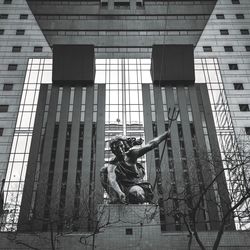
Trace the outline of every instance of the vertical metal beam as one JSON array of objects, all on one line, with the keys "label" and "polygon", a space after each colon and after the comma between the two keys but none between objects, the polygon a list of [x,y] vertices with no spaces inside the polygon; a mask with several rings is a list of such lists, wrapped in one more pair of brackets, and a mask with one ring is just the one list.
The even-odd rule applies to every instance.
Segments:
[{"label": "vertical metal beam", "polygon": [[89,198],[90,192],[90,182],[91,160],[92,138],[93,115],[94,95],[94,87],[92,86],[88,86],[86,90],[85,114],[84,117],[84,126],[83,149],[83,158],[82,163],[81,180],[80,203],[80,218],[81,224],[80,222],[81,228],[85,231],[89,230],[88,229],[88,221],[90,214],[90,210],[91,210],[89,202],[90,196]]},{"label": "vertical metal beam", "polygon": [[36,112],[36,114],[33,131],[29,157],[26,174],[23,192],[22,201],[19,218],[18,225],[18,230],[23,231],[28,230],[29,215],[30,213],[32,199],[35,177],[37,166],[37,160],[38,156],[41,137],[41,133],[42,129],[44,116],[46,101],[48,89],[48,84],[41,84],[40,89]]},{"label": "vertical metal beam", "polygon": [[[152,118],[150,98],[150,91],[149,84],[142,84],[142,88],[143,108],[144,121],[145,141],[147,142],[153,139],[153,135]],[[148,181],[153,185],[155,181],[156,175],[155,163],[154,154],[152,150],[151,152],[147,153],[146,157],[147,163],[146,165],[147,167]]]},{"label": "vertical metal beam", "polygon": [[35,215],[35,221],[33,226],[35,230],[42,230],[44,213],[45,203],[46,199],[47,187],[51,157],[53,138],[56,119],[56,115],[57,107],[58,100],[59,86],[52,85],[48,114],[46,129],[45,133],[43,150],[41,163],[39,179],[36,196]]},{"label": "vertical metal beam", "polygon": [[[197,174],[197,170],[194,152],[192,143],[192,139],[190,127],[189,117],[186,98],[185,90],[183,86],[179,86],[178,88],[177,86],[177,92],[181,121],[183,134],[184,144],[186,154],[188,170],[190,184],[191,188],[191,192],[195,195],[197,195],[200,191],[198,178]],[[197,218],[197,229],[202,230],[206,229],[205,228],[205,219],[202,213],[204,211],[198,211]],[[194,202],[198,200],[194,198]]]},{"label": "vertical metal beam", "polygon": [[[165,150],[162,160],[161,165],[161,179],[163,191],[164,209],[166,222],[166,230],[171,231],[171,230],[175,230],[175,222],[173,217],[172,216],[168,216],[168,212],[172,210],[172,202],[168,198],[171,187],[170,172],[169,167],[167,150]],[[165,132],[165,125],[163,107],[162,95],[161,90],[161,86],[159,86],[153,85],[155,104],[156,116],[157,128],[158,136],[163,133]],[[164,142],[159,145],[159,153],[161,157],[164,145]],[[158,163],[159,161],[161,159],[158,159]]]},{"label": "vertical metal beam", "polygon": [[[213,115],[209,98],[209,96],[206,84],[199,84],[204,108],[204,111],[207,128],[209,139],[212,155],[214,166],[213,165],[214,168],[218,190],[220,198],[220,202],[219,206],[222,207],[222,210],[224,216],[228,211],[230,209],[231,203],[229,196],[229,192],[228,192],[226,180],[221,157],[220,152],[220,148],[218,142],[215,125],[214,122]],[[226,223],[230,226],[231,224],[232,229],[235,229],[233,220],[232,219],[230,224],[230,217],[228,217],[228,223]]]},{"label": "vertical metal beam", "polygon": [[61,107],[59,125],[58,138],[56,151],[55,164],[53,178],[50,209],[50,217],[54,222],[54,220],[58,221],[59,219],[58,214],[59,216],[59,208],[60,200],[61,188],[63,172],[64,158],[65,151],[66,135],[67,130],[68,118],[70,99],[70,94],[71,88],[68,86],[64,86],[63,89]]},{"label": "vertical metal beam", "polygon": [[103,197],[103,189],[100,180],[99,173],[100,169],[104,164],[104,157],[105,137],[105,87],[107,87],[103,84],[99,84],[98,87],[98,92],[97,115],[97,119],[96,140],[96,162],[95,183],[95,205],[102,203]]},{"label": "vertical metal beam", "polygon": [[66,192],[65,211],[64,215],[68,218],[72,218],[73,214],[74,206],[75,195],[76,183],[77,161],[78,153],[79,140],[80,120],[81,115],[82,95],[82,87],[79,86],[75,88],[74,97],[73,107],[72,122],[71,133],[70,144],[69,163],[67,181]]},{"label": "vertical metal beam", "polygon": [[[189,89],[190,99],[194,124],[197,141],[198,146],[197,151],[198,149],[199,159],[201,166],[202,174],[205,186],[208,186],[212,181],[211,170],[210,172],[209,167],[207,162],[204,158],[204,155],[207,154],[206,144],[203,129],[201,117],[197,95],[196,90],[194,86],[190,86]],[[206,194],[204,198],[206,200],[206,204],[208,212],[210,228],[212,230],[218,229],[219,224],[218,223],[219,219],[218,215],[218,211],[216,205],[215,193],[214,192],[213,187],[206,192]]]}]

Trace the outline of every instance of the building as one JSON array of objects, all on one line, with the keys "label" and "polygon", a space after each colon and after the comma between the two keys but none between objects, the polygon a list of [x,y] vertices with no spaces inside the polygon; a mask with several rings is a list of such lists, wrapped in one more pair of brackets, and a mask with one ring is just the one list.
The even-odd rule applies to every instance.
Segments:
[{"label": "building", "polygon": [[[107,141],[115,134],[142,137],[147,141],[166,130],[169,125],[169,113],[177,107],[181,114],[171,127],[171,136],[167,142],[160,170],[158,160],[162,153],[163,146],[140,160],[147,170],[147,178],[159,189],[155,196],[160,200],[159,232],[186,231],[185,223],[176,215],[170,215],[168,211],[179,209],[184,205],[177,200],[168,201],[169,187],[179,194],[186,190],[191,193],[204,183],[210,183],[213,177],[211,171],[203,167],[206,162],[201,152],[211,152],[212,160],[216,163],[215,174],[222,170],[220,151],[230,151],[234,147],[235,133],[250,135],[249,108],[249,72],[250,68],[249,17],[250,4],[247,0],[167,1],[115,1],[69,1],[1,0],[0,52],[1,62],[0,141],[0,173],[5,182],[4,189],[6,213],[2,217],[2,230],[10,230],[18,226],[20,231],[47,231],[51,221],[55,222],[55,229],[65,231],[84,232],[93,230],[93,220],[99,204],[103,202],[103,194],[97,172],[111,157]],[[217,230],[219,222],[228,209],[231,177],[223,174],[212,189],[207,192],[204,201],[204,212],[200,211],[197,225],[201,231]],[[194,60],[190,60],[190,54],[178,61],[178,55],[185,55],[192,44],[194,48]],[[241,220],[236,218],[236,229],[248,227],[248,219]],[[182,70],[183,79],[168,78],[177,69],[177,74]],[[78,75],[69,71],[85,64],[84,69]],[[229,218],[229,229],[235,229],[235,223]],[[195,84],[191,74],[195,68]],[[57,64],[65,69],[57,71]],[[241,209],[247,209],[247,202]],[[183,67],[177,68],[174,63]],[[200,151],[200,157],[195,156]]]}]

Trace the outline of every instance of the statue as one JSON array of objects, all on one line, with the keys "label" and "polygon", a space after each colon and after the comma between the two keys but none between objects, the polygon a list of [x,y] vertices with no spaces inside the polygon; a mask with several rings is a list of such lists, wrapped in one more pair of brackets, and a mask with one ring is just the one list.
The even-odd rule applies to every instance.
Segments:
[{"label": "statue", "polygon": [[110,161],[108,165],[101,168],[100,172],[101,182],[104,188],[108,194],[110,198],[112,204],[120,203],[141,204],[148,202],[152,202],[153,197],[153,193],[152,186],[149,182],[145,182],[143,178],[145,174],[145,170],[141,164],[137,162],[138,158],[157,147],[162,141],[166,140],[169,134],[169,131],[166,132],[150,141],[144,146],[138,147],[137,146],[142,144],[144,140],[140,139],[136,140],[136,138],[127,138],[123,136],[117,136],[110,141],[110,147],[112,152],[116,157]]}]

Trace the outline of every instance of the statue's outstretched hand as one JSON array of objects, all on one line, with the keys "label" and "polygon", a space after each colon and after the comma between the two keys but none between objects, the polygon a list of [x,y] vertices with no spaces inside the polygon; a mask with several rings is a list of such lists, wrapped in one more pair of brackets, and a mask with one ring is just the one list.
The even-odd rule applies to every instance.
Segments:
[{"label": "statue's outstretched hand", "polygon": [[122,203],[126,203],[126,196],[122,191],[118,194],[119,196],[119,198]]}]

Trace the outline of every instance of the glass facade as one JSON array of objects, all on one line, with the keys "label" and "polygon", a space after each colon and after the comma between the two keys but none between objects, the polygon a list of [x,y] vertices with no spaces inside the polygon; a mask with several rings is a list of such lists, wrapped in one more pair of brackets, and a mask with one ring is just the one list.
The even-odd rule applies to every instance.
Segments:
[{"label": "glass facade", "polygon": [[[106,87],[105,122],[105,164],[113,157],[109,149],[109,142],[110,138],[116,135],[121,135],[145,138],[144,131],[143,103],[142,98],[142,84],[148,84],[150,89],[150,98],[153,127],[153,135],[157,135],[155,98],[153,92],[153,86],[150,73],[151,59],[96,59],[96,74],[94,90],[93,123],[92,138],[95,137],[97,114],[97,86],[104,83]],[[30,59],[27,70],[19,111],[6,178],[4,189],[4,205],[5,215],[2,219],[1,228],[4,231],[16,230],[22,197],[22,193],[29,154],[40,85],[41,83],[48,84],[49,89],[51,88],[52,78],[52,60],[48,59]],[[235,148],[235,142],[234,131],[219,69],[219,65],[217,59],[195,59],[195,64],[196,84],[203,83],[207,84],[209,96],[211,104],[218,138],[221,152],[232,152]],[[74,95],[75,88],[72,87],[70,91],[70,102],[68,114],[68,123],[66,131],[66,145],[64,155],[64,165],[65,171],[68,167],[72,116]],[[58,124],[60,120],[60,115],[63,91],[60,87],[57,107],[56,124],[55,128],[50,167],[53,168],[53,162],[55,161],[58,132]],[[177,130],[181,155],[181,162],[184,173],[187,172],[187,156],[184,143],[183,129],[179,119],[177,122]],[[192,138],[192,146],[195,151],[195,134],[188,90],[186,87],[185,92],[187,103],[188,116]],[[84,126],[86,88],[82,87],[82,96],[81,121],[80,128],[79,145],[82,145]],[[168,106],[166,102],[166,89],[162,86],[161,91],[163,103],[165,129],[168,129]],[[79,146],[78,150],[76,187],[80,185],[80,181],[82,156],[82,148]],[[203,130],[206,141],[207,151],[211,152],[206,124],[204,116],[201,111],[201,117],[203,121]],[[169,166],[173,165],[173,155],[171,142],[170,138],[167,143]],[[228,173],[226,176],[228,183],[229,191],[233,191],[231,183],[236,179]],[[63,181],[61,192],[60,204],[65,202],[65,182]],[[48,109],[49,96],[48,94],[45,110],[45,114],[42,135],[44,135],[45,131],[46,116]],[[178,108],[179,105],[177,91],[175,87],[172,88],[175,104]],[[79,204],[80,195],[80,191],[76,189],[75,204]],[[171,178],[174,186],[176,187],[173,167]],[[92,167],[94,167],[95,155],[92,147]],[[146,168],[146,157],[142,157],[141,162]],[[33,204],[35,200],[36,184],[34,188]],[[176,219],[176,228],[178,228],[178,219]],[[156,149],[155,156],[159,155]],[[36,182],[37,182],[39,173],[37,173]],[[50,187],[53,184],[51,179]],[[46,203],[51,203],[48,199]],[[39,159],[37,164],[40,164]]]},{"label": "glass facade", "polygon": [[12,145],[4,187],[4,199],[5,203],[4,208],[4,213],[1,229],[10,231],[16,229],[20,208],[25,177],[29,154],[36,111],[40,87],[40,83],[45,83],[51,82],[51,61],[44,59],[30,59],[28,65],[18,114]]}]

